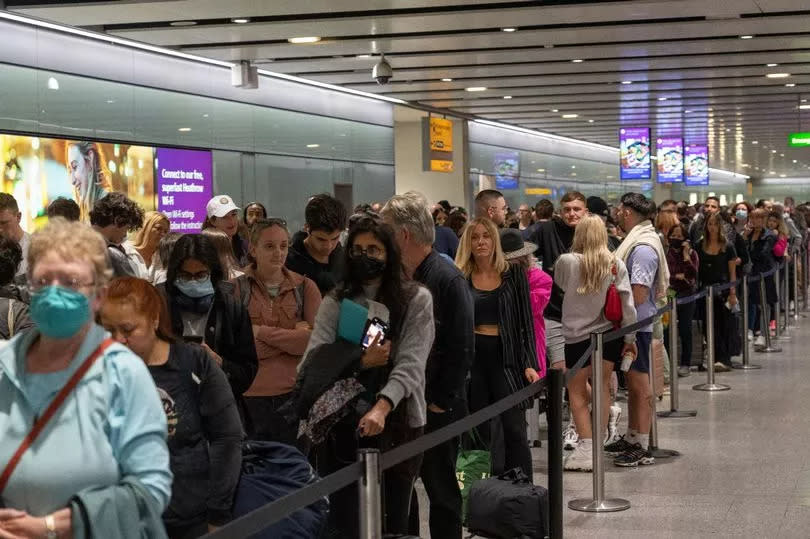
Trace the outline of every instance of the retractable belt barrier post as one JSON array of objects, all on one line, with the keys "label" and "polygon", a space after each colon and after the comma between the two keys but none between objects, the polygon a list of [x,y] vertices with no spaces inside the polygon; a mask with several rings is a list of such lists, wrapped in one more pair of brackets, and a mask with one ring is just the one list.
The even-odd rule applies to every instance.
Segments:
[{"label": "retractable belt barrier post", "polygon": [[804,310],[806,311],[810,310],[810,276],[807,271],[810,270],[810,247],[805,244],[803,254],[803,268],[802,266],[803,285],[802,296],[804,300]]},{"label": "retractable belt barrier post", "polygon": [[705,320],[707,345],[706,346],[707,383],[693,386],[693,390],[714,392],[717,391],[724,391],[732,389],[728,385],[715,383],[714,361],[715,357],[715,352],[714,348],[715,342],[714,319],[714,302],[715,286],[709,286],[705,304],[706,319]]},{"label": "retractable belt barrier post", "polygon": [[794,254],[793,261],[793,269],[792,288],[794,300],[793,301],[793,318],[794,326],[797,326],[798,320],[804,316],[800,314],[799,283],[798,278],[800,270],[800,262],[802,259],[801,249],[797,249]]},{"label": "retractable belt barrier post", "polygon": [[746,274],[742,280],[742,340],[742,364],[734,364],[733,368],[741,370],[752,370],[761,369],[761,365],[750,363],[750,349],[748,341],[749,322],[748,318],[749,306],[749,279]]},{"label": "retractable belt barrier post", "polygon": [[670,410],[657,412],[658,417],[678,418],[693,417],[697,415],[697,410],[678,410],[679,404],[678,364],[679,337],[678,326],[677,303],[677,298],[674,297],[669,300],[671,306],[669,328],[669,342],[670,346],[669,350],[670,368]]},{"label": "retractable belt barrier post", "polygon": [[612,499],[605,499],[604,488],[604,473],[602,433],[602,366],[602,358],[604,354],[604,334],[592,334],[592,344],[594,348],[591,362],[592,368],[592,400],[592,414],[593,480],[593,498],[574,499],[569,502],[568,507],[573,510],[587,512],[616,512],[629,509],[630,501],[618,498]]},{"label": "retractable belt barrier post", "polygon": [[[649,350],[649,373],[650,386],[652,393],[650,401],[651,411],[651,422],[648,448],[651,455],[656,458],[667,458],[681,456],[679,452],[674,450],[658,448],[658,441],[657,418],[656,401],[657,401],[655,389],[656,365],[653,340],[651,340]],[[673,375],[677,378],[677,371],[670,373],[671,378]],[[672,378],[671,379],[670,387],[672,387]]]},{"label": "retractable belt barrier post", "polygon": [[563,421],[563,396],[564,376],[561,369],[548,369],[546,377],[548,382],[547,405],[548,441],[547,445],[548,457],[549,528],[549,537],[563,539],[563,443],[562,439]]},{"label": "retractable belt barrier post", "polygon": [[755,351],[762,353],[777,353],[782,351],[780,347],[773,344],[771,338],[769,326],[770,312],[771,307],[767,301],[766,290],[766,276],[773,272],[761,273],[759,284],[760,290],[760,329],[765,338],[765,347],[755,347]]},{"label": "retractable belt barrier post", "polygon": [[789,331],[792,325],[789,314],[789,292],[790,288],[789,265],[786,260],[784,263],[783,261],[784,274],[782,278],[782,288],[780,294],[781,318],[782,321],[783,335],[789,339]]},{"label": "retractable belt barrier post", "polygon": [[361,449],[358,453],[358,459],[363,467],[363,476],[358,480],[359,492],[359,525],[361,539],[382,539],[382,510],[380,452],[376,449]]},{"label": "retractable belt barrier post", "polygon": [[776,312],[774,313],[770,313],[767,328],[770,328],[770,318],[775,319],[775,329],[774,338],[777,340],[789,340],[790,338],[783,329],[781,322],[781,304],[783,296],[781,268],[778,264],[774,276],[774,280],[777,296],[777,301],[775,306]]}]

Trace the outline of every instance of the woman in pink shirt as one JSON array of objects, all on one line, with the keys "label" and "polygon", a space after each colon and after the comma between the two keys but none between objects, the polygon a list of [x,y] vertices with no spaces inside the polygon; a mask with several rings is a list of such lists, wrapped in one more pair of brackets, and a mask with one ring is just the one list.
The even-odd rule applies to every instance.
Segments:
[{"label": "woman in pink shirt", "polygon": [[285,266],[290,240],[285,220],[271,218],[257,220],[251,228],[249,254],[253,262],[245,270],[245,275],[235,280],[235,292],[249,311],[259,364],[257,374],[251,386],[244,394],[253,438],[294,444],[297,436],[297,425],[291,425],[276,411],[288,401],[295,382],[297,367],[307,347],[316,315],[321,303],[321,294],[312,280],[289,270]]}]

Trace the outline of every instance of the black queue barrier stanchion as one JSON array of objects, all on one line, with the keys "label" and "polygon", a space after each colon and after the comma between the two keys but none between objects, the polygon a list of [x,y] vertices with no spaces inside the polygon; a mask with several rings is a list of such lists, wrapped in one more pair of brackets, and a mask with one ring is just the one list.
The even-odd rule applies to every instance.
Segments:
[{"label": "black queue barrier stanchion", "polygon": [[[652,457],[659,458],[668,458],[680,456],[680,452],[675,450],[659,448],[658,443],[657,414],[656,404],[657,400],[655,390],[656,365],[653,340],[651,338],[649,350],[649,377],[652,394],[650,401],[651,411],[651,422],[648,449]],[[663,313],[668,311],[671,306],[674,306],[674,302],[657,312],[656,317],[660,317]],[[671,383],[670,388],[674,385]],[[677,378],[677,371],[675,375]]]},{"label": "black queue barrier stanchion", "polygon": [[800,314],[799,278],[798,280],[799,272],[803,270],[799,263],[802,259],[801,249],[796,249],[793,259],[793,269],[791,282],[792,284],[792,290],[794,299],[793,302],[793,318],[794,326],[798,327],[798,321],[805,316]]},{"label": "black queue barrier stanchion", "polygon": [[774,270],[761,274],[759,283],[760,293],[759,297],[760,303],[760,329],[765,338],[765,347],[755,347],[755,351],[762,353],[777,353],[782,351],[781,347],[772,343],[769,325],[771,305],[767,302],[766,289],[766,277],[774,273]]},{"label": "black queue barrier stanchion", "polygon": [[709,286],[707,290],[706,305],[705,311],[706,315],[705,323],[706,331],[706,353],[707,383],[693,386],[693,390],[713,392],[720,391],[726,391],[731,389],[729,385],[715,383],[714,361],[715,357],[714,304],[715,286]]},{"label": "black queue barrier stanchion", "polygon": [[[790,287],[789,270],[789,265],[786,260],[783,263],[784,274],[781,278],[780,301],[779,300],[780,310],[780,317],[777,318],[777,321],[781,320],[782,328],[782,332],[786,340],[791,340],[790,332],[791,328],[789,312],[789,291]],[[778,321],[777,326],[779,325]]]},{"label": "black queue barrier stanchion", "polygon": [[810,245],[805,245],[803,253],[802,279],[803,283],[802,296],[804,301],[803,302],[804,311],[810,310],[810,274],[807,273],[810,268]]},{"label": "black queue barrier stanchion", "polygon": [[592,334],[593,353],[591,362],[592,368],[592,388],[591,409],[593,458],[592,456],[593,498],[572,499],[568,504],[569,508],[577,511],[598,513],[623,511],[630,508],[630,501],[619,498],[605,498],[604,477],[602,418],[602,376],[602,358],[604,354],[604,334]]},{"label": "black queue barrier stanchion", "polygon": [[785,341],[790,340],[790,336],[787,333],[786,328],[783,327],[781,321],[782,316],[781,309],[781,305],[783,294],[781,271],[781,268],[778,264],[773,274],[777,297],[777,301],[775,307],[775,313],[770,312],[770,304],[769,309],[768,325],[766,326],[769,334],[770,330],[770,319],[773,318],[775,322],[774,340]]},{"label": "black queue barrier stanchion", "polygon": [[549,537],[562,539],[563,535],[563,445],[562,435],[563,427],[563,397],[564,377],[562,369],[548,369],[546,377],[548,384],[547,396],[548,452],[548,484],[549,506]]},{"label": "black queue barrier stanchion", "polygon": [[669,351],[670,367],[670,410],[657,412],[657,417],[672,418],[679,418],[694,417],[698,414],[696,410],[679,410],[679,391],[678,376],[677,372],[679,363],[678,359],[679,341],[677,305],[679,301],[674,297],[670,299],[671,310],[670,312],[669,335],[669,341],[670,347]]},{"label": "black queue barrier stanchion", "polygon": [[750,363],[750,348],[748,340],[749,322],[748,318],[749,304],[749,278],[746,274],[742,280],[742,357],[742,363],[733,365],[733,369],[744,370],[754,370],[761,369],[761,365]]}]

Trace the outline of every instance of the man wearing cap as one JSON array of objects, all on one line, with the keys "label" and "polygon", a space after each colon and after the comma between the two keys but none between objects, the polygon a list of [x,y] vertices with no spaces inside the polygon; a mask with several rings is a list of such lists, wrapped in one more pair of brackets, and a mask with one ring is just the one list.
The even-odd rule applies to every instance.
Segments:
[{"label": "man wearing cap", "polygon": [[248,263],[247,254],[248,250],[243,239],[237,234],[239,225],[238,213],[240,209],[234,202],[230,196],[224,195],[218,195],[209,200],[206,207],[207,215],[207,219],[202,228],[216,228],[225,233],[231,238],[233,253],[240,267],[245,267]]}]

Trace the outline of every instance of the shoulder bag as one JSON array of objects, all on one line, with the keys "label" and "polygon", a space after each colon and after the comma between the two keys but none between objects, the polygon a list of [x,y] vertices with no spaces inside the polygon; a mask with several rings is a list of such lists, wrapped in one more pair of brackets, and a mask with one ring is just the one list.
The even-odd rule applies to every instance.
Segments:
[{"label": "shoulder bag", "polygon": [[611,283],[608,288],[606,295],[604,309],[604,314],[606,319],[613,323],[614,329],[616,329],[620,327],[623,315],[622,310],[621,299],[615,284],[617,273],[617,269],[615,263],[612,266],[611,271],[613,278]]}]

